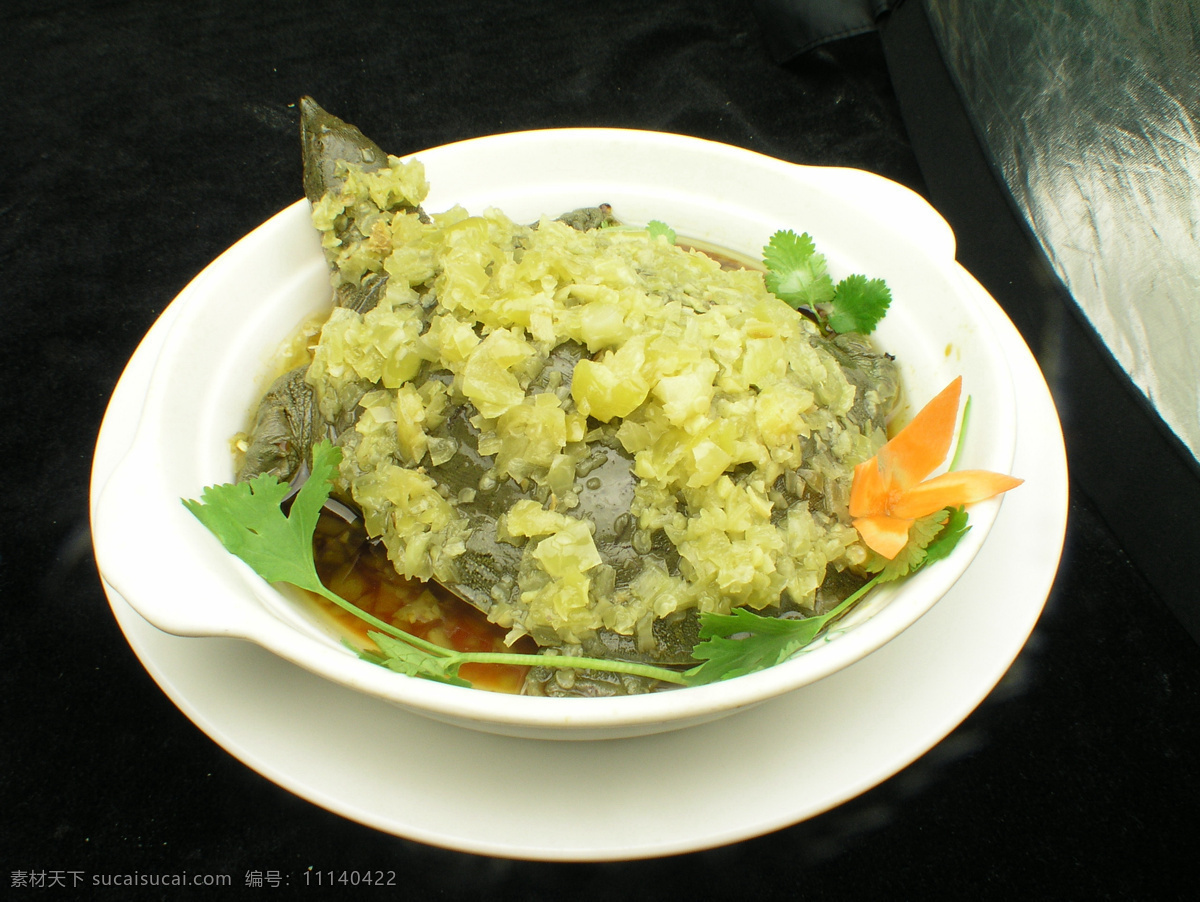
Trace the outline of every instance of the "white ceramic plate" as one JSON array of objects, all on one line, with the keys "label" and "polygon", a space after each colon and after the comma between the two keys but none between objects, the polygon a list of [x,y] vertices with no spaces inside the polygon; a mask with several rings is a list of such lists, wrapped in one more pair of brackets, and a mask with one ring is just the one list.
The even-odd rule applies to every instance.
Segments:
[{"label": "white ceramic plate", "polygon": [[[965,575],[931,611],[885,647],[826,679],[720,722],[648,737],[586,743],[558,743],[485,734],[438,723],[315,676],[246,641],[171,636],[150,625],[106,585],[115,616],[139,659],[173,702],[218,744],[262,775],[319,806],[392,834],[442,847],[488,855],[559,861],[617,860],[683,853],[739,841],[799,822],[844,802],[883,781],[925,753],[962,721],[994,687],[1021,649],[1040,614],[1058,567],[1067,515],[1067,471],[1061,431],[1048,390],[1027,347],[995,303],[963,271],[962,284],[984,304],[1012,370],[1019,414],[1015,469],[1027,483],[1004,504],[987,543]],[[116,389],[98,440],[91,489],[92,507],[113,468],[129,448],[157,353],[173,316],[169,311],[143,341]],[[567,829],[544,813],[548,773],[557,787],[585,786],[587,799]],[[781,765],[768,768],[734,766],[749,749]],[[396,756],[434,763],[447,779],[432,778],[425,767],[396,767]],[[503,779],[478,762],[504,761]],[[721,772],[721,792],[710,790],[713,769]]]},{"label": "white ceramic plate", "polygon": [[[261,362],[306,314],[328,304],[328,278],[305,202],[274,217],[215,261],[176,299],[129,453],[115,469],[94,514],[95,543],[102,573],[149,622],[178,635],[245,637],[330,679],[450,722],[525,736],[577,739],[641,734],[701,722],[825,677],[887,643],[925,613],[953,584],[983,544],[1001,499],[972,506],[972,529],[949,559],[872,594],[819,643],[782,665],[734,680],[677,692],[628,698],[572,700],[495,696],[400,676],[356,659],[321,625],[237,561],[179,504],[180,497],[196,497],[202,486],[233,479],[228,438],[243,427],[261,392]],[[877,333],[880,346],[898,356],[905,390],[918,407],[960,374],[975,403],[960,465],[1009,473],[1017,431],[1011,376],[986,312],[992,301],[980,292],[963,290],[949,227],[921,198],[899,185],[860,170],[796,166],[740,149],[675,135],[607,129],[575,129],[494,136],[421,152],[433,191],[424,206],[436,211],[459,203],[474,213],[496,205],[521,222],[590,203],[611,202],[619,216],[634,223],[663,218],[691,237],[755,256],[776,229],[792,228],[813,233],[835,279],[855,271],[887,279],[896,300]],[[154,520],[144,545],[132,549],[124,540],[131,511]]]}]

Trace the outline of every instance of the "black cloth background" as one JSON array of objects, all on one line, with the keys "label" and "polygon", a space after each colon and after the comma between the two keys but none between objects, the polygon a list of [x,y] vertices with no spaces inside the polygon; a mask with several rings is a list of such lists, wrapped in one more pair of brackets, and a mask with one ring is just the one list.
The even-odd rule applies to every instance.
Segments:
[{"label": "black cloth background", "polygon": [[[91,453],[109,394],[139,339],[175,294],[224,248],[301,195],[295,101],[308,92],[398,154],[490,132],[573,125],[634,126],[711,138],[798,162],[863,167],[927,193],[876,34],[837,41],[778,67],[747,4],[611,0],[594,8],[550,2],[412,2],[343,8],[307,3],[110,2],[8,3],[0,14],[0,71],[7,145],[0,171],[0,447],[5,465],[0,472],[0,750],[0,881],[10,885],[18,872],[153,873],[183,870],[230,874],[235,895],[303,895],[302,870],[396,868],[409,898],[616,899],[1102,898],[1173,899],[1194,887],[1192,834],[1200,801],[1200,653],[1130,563],[1084,493],[1074,492],[1064,563],[1043,617],[1026,649],[991,696],[949,737],[901,773],[839,808],[793,827],[732,846],[663,860],[598,865],[515,862],[450,852],[385,835],[324,811],[265,780],[218,747],[177,711],[141,668],[110,615],[91,557],[86,501]],[[290,874],[292,889],[242,888],[247,871]],[[998,278],[987,286],[1009,310],[1026,303]],[[84,897],[65,889],[13,889],[17,897]],[[121,889],[89,898],[191,898]],[[719,768],[696,779],[719,794]]]}]

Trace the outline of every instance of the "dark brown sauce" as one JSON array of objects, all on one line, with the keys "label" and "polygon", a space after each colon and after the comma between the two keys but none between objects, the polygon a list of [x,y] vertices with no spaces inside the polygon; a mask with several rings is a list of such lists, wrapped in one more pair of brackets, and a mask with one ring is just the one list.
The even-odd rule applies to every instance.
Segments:
[{"label": "dark brown sauce", "polygon": [[[436,584],[407,579],[397,573],[382,544],[368,541],[362,527],[323,513],[314,535],[314,553],[318,573],[324,585],[344,599],[376,617],[414,635],[451,650],[469,652],[513,652],[536,653],[536,646],[529,640],[521,640],[512,647],[504,645],[506,630],[489,622],[483,614]],[[520,693],[528,667],[471,663],[462,665],[459,674],[476,688],[499,692]],[[351,643],[367,651],[379,651],[366,633],[376,628],[323,598],[313,596],[321,610]]]}]

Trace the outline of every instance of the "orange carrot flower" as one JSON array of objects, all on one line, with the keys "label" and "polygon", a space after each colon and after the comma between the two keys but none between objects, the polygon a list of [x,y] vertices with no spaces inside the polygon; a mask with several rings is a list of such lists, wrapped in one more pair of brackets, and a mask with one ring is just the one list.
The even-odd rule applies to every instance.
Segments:
[{"label": "orange carrot flower", "polygon": [[928,404],[872,458],[856,466],[849,504],[853,524],[867,546],[889,560],[894,559],[908,541],[909,528],[916,519],[949,507],[956,507],[987,499],[1020,485],[1024,480],[983,470],[952,471],[930,479],[926,478],[945,461],[952,441],[961,392],[962,378],[958,377]]}]

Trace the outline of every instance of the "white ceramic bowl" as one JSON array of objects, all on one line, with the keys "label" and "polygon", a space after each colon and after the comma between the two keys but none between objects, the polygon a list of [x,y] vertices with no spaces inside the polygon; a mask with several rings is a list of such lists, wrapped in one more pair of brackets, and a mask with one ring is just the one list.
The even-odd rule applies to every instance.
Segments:
[{"label": "white ceramic bowl", "polygon": [[[1001,502],[998,498],[970,510],[972,529],[948,559],[873,593],[821,640],[779,666],[730,681],[644,696],[608,699],[551,699],[501,695],[410,678],[359,660],[287,593],[266,583],[232,555],[179,503],[208,485],[233,480],[229,438],[244,427],[262,392],[268,354],[307,315],[329,304],[328,276],[304,200],[279,213],[215,260],[172,302],[178,317],[160,352],[133,445],[104,488],[93,515],[94,544],[101,574],[146,620],[170,634],[246,638],[319,675],[437,719],[485,731],[536,738],[581,739],[626,737],[674,729],[716,718],[813,682],[871,653],[918,619],[955,583],[984,541]],[[744,150],[676,135],[612,129],[570,129],[519,133],[476,139],[421,152],[432,191],[424,206],[435,212],[459,203],[474,213],[495,205],[519,222],[605,201],[627,222],[666,221],[679,233],[757,257],[772,233],[783,227],[812,234],[835,279],[855,271],[888,280],[894,305],[876,333],[880,346],[898,357],[908,400],[917,409],[960,373],[974,404],[960,466],[1008,473],[1015,449],[1015,404],[1008,366],[976,297],[963,291],[950,228],[921,198],[899,185],[863,171],[789,164]]]}]

